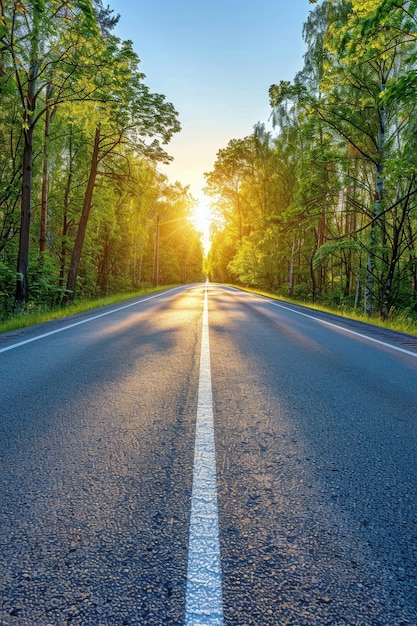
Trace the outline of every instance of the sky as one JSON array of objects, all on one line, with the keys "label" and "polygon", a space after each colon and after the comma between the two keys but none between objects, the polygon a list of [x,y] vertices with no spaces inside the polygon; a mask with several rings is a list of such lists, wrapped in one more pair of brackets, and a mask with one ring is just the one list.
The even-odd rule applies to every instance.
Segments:
[{"label": "sky", "polygon": [[302,28],[312,7],[307,0],[107,0],[103,4],[108,5],[121,17],[114,31],[119,38],[132,40],[134,49],[141,60],[140,69],[146,76],[145,82],[153,93],[164,94],[178,112],[182,131],[174,136],[166,148],[175,161],[159,168],[172,181],[187,185],[199,204],[196,214],[199,229],[206,231],[209,219],[208,210],[209,199],[205,198],[202,190],[205,184],[204,173],[213,169],[218,150],[225,148],[231,139],[243,138],[251,134],[256,123],[261,121],[271,130],[268,92],[269,86],[282,80],[291,80],[302,67],[305,48],[302,36]]}]

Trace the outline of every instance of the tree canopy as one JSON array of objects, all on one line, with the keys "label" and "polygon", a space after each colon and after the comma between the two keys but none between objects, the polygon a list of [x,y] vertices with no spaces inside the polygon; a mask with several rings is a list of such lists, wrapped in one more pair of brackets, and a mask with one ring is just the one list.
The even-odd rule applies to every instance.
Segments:
[{"label": "tree canopy", "polygon": [[[0,94],[3,114],[0,127],[0,292],[3,314],[29,303],[56,303],[70,299],[135,288],[141,283],[155,281],[154,269],[156,218],[163,197],[166,214],[176,219],[175,236],[168,237],[169,225],[163,223],[160,259],[158,281],[182,282],[185,278],[184,263],[188,267],[187,280],[201,280],[202,248],[199,236],[189,221],[194,202],[187,188],[172,183],[157,171],[158,164],[171,161],[166,146],[180,127],[177,111],[164,95],[151,92],[140,69],[140,61],[130,41],[122,41],[111,33],[119,17],[99,0],[34,0],[25,3],[3,0],[0,5]],[[165,257],[172,268],[165,269]],[[180,222],[183,227],[179,235],[177,229]]]},{"label": "tree canopy", "polygon": [[292,296],[344,306],[354,306],[387,317],[393,310],[417,311],[417,253],[416,117],[417,3],[411,0],[399,3],[392,0],[324,0],[318,3],[312,0],[315,5],[303,28],[306,51],[303,70],[291,82],[282,80],[270,86],[269,92],[274,134],[267,133],[257,125],[252,135],[242,140],[231,140],[227,148],[219,151],[213,170],[207,174],[208,192],[213,196],[217,219],[213,229],[213,244],[210,253],[210,275]]}]

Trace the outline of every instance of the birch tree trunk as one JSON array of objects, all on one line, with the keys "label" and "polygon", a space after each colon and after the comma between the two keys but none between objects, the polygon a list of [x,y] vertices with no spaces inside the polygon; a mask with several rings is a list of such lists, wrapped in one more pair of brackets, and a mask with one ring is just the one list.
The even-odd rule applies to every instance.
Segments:
[{"label": "birch tree trunk", "polygon": [[[384,186],[384,158],[386,127],[386,107],[382,106],[379,112],[379,118],[378,149],[379,153],[376,171],[376,179],[375,198],[373,208],[373,216],[370,235],[370,243],[366,268],[365,287],[365,313],[370,316],[374,311],[374,303],[375,295],[374,291],[376,263],[376,251],[379,241],[380,227],[380,223],[379,219],[381,211],[381,203],[383,198]],[[380,93],[382,95],[385,89],[385,80],[381,85]]]},{"label": "birch tree trunk", "polygon": [[48,206],[48,173],[49,169],[48,146],[48,141],[50,134],[51,108],[49,104],[50,96],[52,92],[52,84],[49,82],[46,87],[45,127],[44,134],[43,163],[41,199],[41,211],[40,226],[39,247],[39,251],[41,255],[47,250],[47,228]]}]

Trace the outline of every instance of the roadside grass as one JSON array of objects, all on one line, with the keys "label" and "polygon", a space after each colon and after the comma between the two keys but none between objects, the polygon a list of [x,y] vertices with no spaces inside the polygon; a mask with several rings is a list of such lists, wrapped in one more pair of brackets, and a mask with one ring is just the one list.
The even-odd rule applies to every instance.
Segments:
[{"label": "roadside grass", "polygon": [[229,285],[244,291],[271,298],[287,303],[303,306],[310,309],[332,314],[388,329],[408,334],[417,336],[417,321],[412,319],[405,314],[399,314],[388,319],[384,320],[377,316],[368,316],[363,313],[360,313],[356,310],[341,306],[333,308],[293,299],[288,298],[284,298],[275,294],[252,288],[243,287],[238,285]]},{"label": "roadside grass", "polygon": [[[64,307],[57,307],[52,309],[39,306],[29,305],[24,312],[14,315],[6,320],[0,322],[0,333],[11,331],[57,319],[68,317],[75,314],[110,305],[137,297],[166,290],[177,285],[171,285],[153,288],[149,287],[141,290],[122,294],[116,294],[106,297],[89,301],[85,300],[76,301]],[[417,322],[404,314],[400,314],[384,321],[379,317],[369,317],[354,310],[343,307],[328,307],[288,298],[284,298],[273,293],[237,285],[229,284],[231,286],[247,292],[271,298],[287,303],[303,306],[307,308],[332,314],[408,334],[417,336]]]},{"label": "roadside grass", "polygon": [[118,303],[141,296],[162,291],[174,286],[148,288],[128,293],[120,294],[116,294],[102,298],[91,300],[82,300],[73,302],[66,306],[58,306],[54,309],[28,304],[24,312],[12,316],[6,320],[0,322],[0,333],[11,331],[57,319],[68,317],[72,315]]}]

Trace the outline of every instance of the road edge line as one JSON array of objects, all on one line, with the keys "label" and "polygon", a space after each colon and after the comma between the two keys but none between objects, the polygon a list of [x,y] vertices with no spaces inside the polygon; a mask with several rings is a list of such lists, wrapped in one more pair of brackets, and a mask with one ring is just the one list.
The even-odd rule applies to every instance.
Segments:
[{"label": "road edge line", "polygon": [[383,341],[379,340],[367,335],[352,330],[346,327],[324,320],[312,315],[298,311],[288,306],[286,306],[270,301],[268,303],[273,306],[286,310],[301,316],[311,319],[320,323],[358,337],[388,348],[395,350],[413,357],[417,359],[417,353],[408,350]]},{"label": "road edge line", "polygon": [[[101,318],[142,303],[167,294],[170,292],[163,291],[163,292],[147,297],[109,311],[107,311],[65,326],[22,341],[0,349],[0,353],[2,353],[33,342],[70,329],[75,327]],[[177,287],[170,290],[173,291],[177,290],[183,287]]]}]

